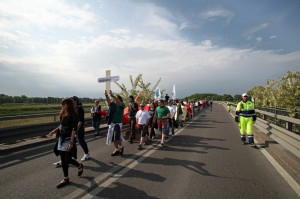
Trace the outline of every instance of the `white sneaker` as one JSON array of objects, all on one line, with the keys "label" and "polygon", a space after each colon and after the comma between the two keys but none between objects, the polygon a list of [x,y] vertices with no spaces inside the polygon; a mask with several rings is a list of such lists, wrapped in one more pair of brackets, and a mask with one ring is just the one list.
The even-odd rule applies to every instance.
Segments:
[{"label": "white sneaker", "polygon": [[84,154],[83,159],[82,157],[81,161],[89,160],[90,158],[89,154]]},{"label": "white sneaker", "polygon": [[60,167],[62,165],[61,161],[57,161],[59,162],[55,162],[53,165],[57,167]]}]

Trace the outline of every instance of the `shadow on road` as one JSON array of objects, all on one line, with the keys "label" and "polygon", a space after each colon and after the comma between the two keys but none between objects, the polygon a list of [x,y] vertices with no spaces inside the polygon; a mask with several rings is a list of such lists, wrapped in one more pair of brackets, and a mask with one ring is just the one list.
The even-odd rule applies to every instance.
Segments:
[{"label": "shadow on road", "polygon": [[201,175],[207,176],[211,176],[218,177],[210,173],[210,172],[203,168],[204,165],[205,167],[205,164],[201,162],[185,160],[181,160],[172,158],[164,158],[160,159],[151,157],[148,157],[141,163],[146,164],[156,164],[161,165],[174,167],[175,166],[180,166],[184,168],[195,172]]},{"label": "shadow on road", "polygon": [[[113,186],[116,186],[112,188],[106,188],[100,193],[97,196],[101,198],[113,198],[124,199],[132,198],[151,199],[159,199],[156,197],[154,197],[147,195],[147,193],[131,186],[126,185],[121,183],[115,182],[117,183],[113,183]],[[129,198],[128,193],[130,193],[130,197]]]},{"label": "shadow on road", "polygon": [[[230,150],[231,149],[227,148],[216,146],[210,145],[206,142],[203,141],[226,141],[226,139],[212,138],[202,137],[198,136],[186,135],[178,135],[168,143],[168,146],[179,147],[184,147],[188,148],[199,147],[199,149],[207,150],[212,149],[226,150]],[[169,147],[165,147],[167,148],[161,148],[161,150],[168,150]],[[179,151],[183,150],[181,148],[177,148],[178,152]]]}]

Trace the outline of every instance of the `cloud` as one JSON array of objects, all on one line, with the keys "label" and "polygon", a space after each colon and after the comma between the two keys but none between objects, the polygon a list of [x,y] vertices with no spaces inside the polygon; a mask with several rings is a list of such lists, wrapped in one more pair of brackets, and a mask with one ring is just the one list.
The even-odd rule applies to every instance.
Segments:
[{"label": "cloud", "polygon": [[[96,38],[84,39],[77,41],[64,41],[52,46],[54,52],[49,56],[39,56],[18,58],[0,55],[0,64],[9,66],[6,73],[0,75],[1,81],[11,81],[4,77],[7,73],[14,74],[16,71],[31,80],[43,77],[38,79],[39,84],[35,84],[34,88],[29,86],[22,90],[33,94],[34,95],[40,94],[41,90],[55,92],[55,88],[64,90],[67,93],[76,93],[81,97],[84,93],[88,96],[101,95],[98,90],[105,87],[97,83],[97,78],[105,76],[105,70],[112,69],[112,75],[120,75],[122,83],[129,86],[129,75],[136,76],[142,72],[145,82],[152,82],[153,84],[162,76],[161,88],[170,89],[173,84],[177,84],[177,92],[179,96],[184,96],[194,92],[212,92],[221,93],[223,89],[233,93],[236,90],[245,90],[250,88],[251,82],[262,83],[267,79],[265,74],[275,75],[271,74],[284,65],[286,70],[292,70],[300,65],[300,53],[280,55],[272,51],[256,51],[249,49],[227,48],[219,48],[213,45],[212,41],[208,40],[204,40],[198,45],[186,42],[185,40],[175,40],[155,39],[146,36],[140,37],[129,36],[128,38],[119,37],[118,35],[100,35]],[[249,79],[243,79],[240,72],[249,67],[248,73]],[[53,82],[50,88],[48,82],[52,79],[59,83]],[[78,90],[77,84],[83,85],[84,89]],[[239,85],[235,85],[233,81],[244,82]],[[118,89],[114,84],[113,89]]]},{"label": "cloud", "polygon": [[[109,20],[101,27],[101,31],[97,29],[99,16],[90,11],[92,7],[87,3],[80,5],[57,0],[53,1],[36,1],[37,5],[30,1],[32,7],[23,4],[23,0],[14,11],[12,1],[0,1],[1,14],[4,13],[0,20],[2,27],[0,33],[0,84],[3,85],[1,92],[11,95],[48,96],[65,96],[96,97],[103,96],[104,85],[97,83],[97,78],[105,76],[105,70],[110,69],[113,75],[120,75],[120,81],[130,88],[129,74],[135,76],[142,74],[145,81],[153,84],[161,77],[160,87],[170,94],[173,84],[176,84],[177,93],[180,98],[193,93],[212,92],[223,94],[225,92],[233,94],[240,93],[256,85],[263,84],[266,79],[273,79],[289,70],[299,69],[300,57],[300,52],[280,54],[275,51],[258,50],[239,48],[219,47],[218,42],[208,38],[203,38],[194,43],[181,35],[180,30],[188,28],[189,23],[177,20],[173,13],[165,9],[149,3],[135,4],[130,4],[130,15],[136,20],[128,21],[128,17],[118,23],[113,23]],[[215,9],[215,12],[204,12],[202,17],[208,19],[219,18],[230,19],[235,15],[224,9]],[[269,26],[262,25],[248,31],[253,33]],[[118,16],[124,16],[128,11],[122,7]],[[240,73],[246,69],[248,78],[244,78]],[[119,92],[118,87],[113,83],[112,87],[115,92]],[[262,38],[256,36],[256,42],[261,42]],[[55,24],[56,20],[61,20],[59,25]],[[28,14],[21,10],[22,5]],[[112,16],[106,15],[107,20]],[[86,31],[86,28],[95,32]],[[75,16],[78,10],[79,15]],[[36,32],[45,34],[36,34]],[[7,25],[11,22],[11,26]]]},{"label": "cloud", "polygon": [[263,40],[262,37],[256,37],[255,40],[256,40],[256,44],[260,44],[262,41]]},{"label": "cloud", "polygon": [[181,22],[180,28],[179,26],[178,30],[182,30],[187,28],[190,27],[190,24],[186,22],[182,23]]},{"label": "cloud", "polygon": [[156,6],[156,5],[150,3],[146,3],[141,5],[137,5],[136,9],[135,10],[135,16],[137,20],[140,32],[142,30],[143,33],[148,35],[150,34],[155,35],[159,35],[166,38],[171,37],[173,38],[178,36],[177,32],[178,26],[176,22],[176,19],[171,12],[164,8]]},{"label": "cloud", "polygon": [[270,23],[263,23],[261,24],[260,24],[257,26],[251,28],[244,33],[244,36],[248,36],[258,32],[267,28],[270,26]]},{"label": "cloud", "polygon": [[33,26],[40,28],[47,29],[51,27],[63,27],[79,29],[87,25],[95,20],[95,15],[87,10],[91,7],[87,4],[84,4],[83,9],[80,8],[75,5],[69,4],[63,1],[55,0],[46,0],[42,1],[30,0],[19,1],[15,0],[4,0],[0,2],[0,14],[1,12],[0,25],[1,29],[27,28],[31,28]]},{"label": "cloud", "polygon": [[225,18],[226,20],[226,24],[229,24],[232,19],[235,15],[233,12],[227,9],[220,6],[212,9],[209,9],[200,13],[199,16],[200,17],[204,19],[213,20],[217,19],[218,18]]},{"label": "cloud", "polygon": [[123,28],[115,29],[108,31],[114,34],[124,35],[125,33],[125,35],[130,33],[130,32],[129,28],[125,27]]},{"label": "cloud", "polygon": [[271,37],[270,35],[270,39],[274,39],[278,37],[276,35],[272,35]]}]

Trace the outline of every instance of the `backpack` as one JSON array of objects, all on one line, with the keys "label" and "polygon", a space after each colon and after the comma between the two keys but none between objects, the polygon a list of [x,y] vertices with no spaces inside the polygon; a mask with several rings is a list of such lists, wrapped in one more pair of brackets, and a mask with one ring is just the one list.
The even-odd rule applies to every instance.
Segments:
[{"label": "backpack", "polygon": [[112,102],[109,104],[109,108],[106,115],[106,120],[108,125],[110,125],[112,121],[113,117],[114,113],[115,115],[116,109],[116,103]]}]

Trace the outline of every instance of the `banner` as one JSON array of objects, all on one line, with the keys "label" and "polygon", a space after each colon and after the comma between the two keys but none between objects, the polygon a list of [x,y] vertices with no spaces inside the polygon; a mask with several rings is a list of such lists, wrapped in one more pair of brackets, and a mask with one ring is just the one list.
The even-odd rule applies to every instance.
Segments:
[{"label": "banner", "polygon": [[118,76],[112,76],[110,77],[98,78],[98,82],[100,83],[105,82],[112,82],[117,81],[121,78]]},{"label": "banner", "polygon": [[175,84],[173,86],[172,95],[172,99],[175,100],[176,99],[176,95]]},{"label": "banner", "polygon": [[159,100],[161,97],[161,93],[159,88],[157,87],[155,91],[154,99]]}]

